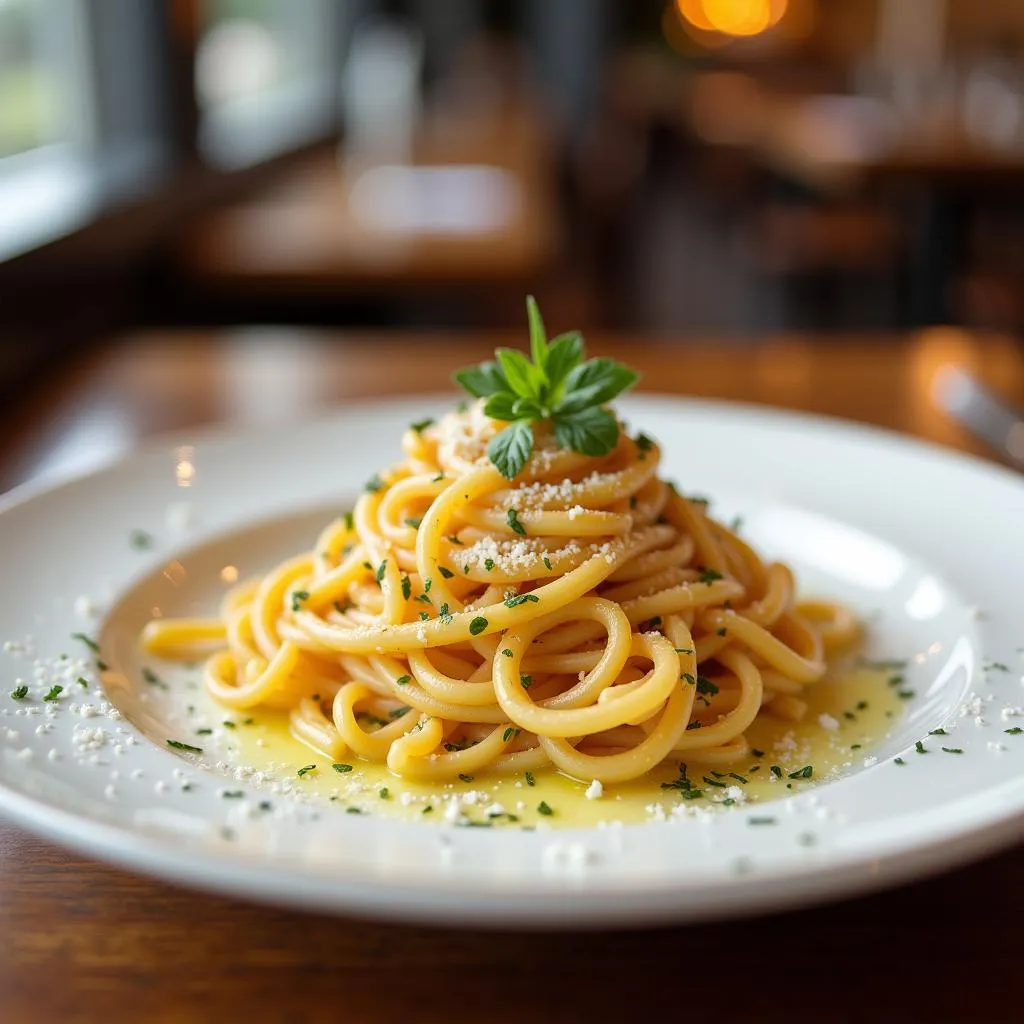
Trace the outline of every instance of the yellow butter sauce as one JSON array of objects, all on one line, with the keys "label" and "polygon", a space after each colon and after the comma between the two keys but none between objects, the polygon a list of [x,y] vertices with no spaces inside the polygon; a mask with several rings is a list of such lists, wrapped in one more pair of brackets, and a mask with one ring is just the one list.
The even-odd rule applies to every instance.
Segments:
[{"label": "yellow butter sauce", "polygon": [[[337,811],[398,819],[488,827],[518,827],[542,824],[552,827],[583,827],[615,823],[632,824],[690,813],[689,808],[726,811],[785,797],[857,769],[897,722],[904,708],[897,687],[888,684],[891,674],[860,667],[808,687],[802,696],[808,703],[807,713],[799,723],[760,714],[747,733],[752,749],[764,753],[730,766],[707,766],[694,759],[685,766],[689,785],[703,795],[687,800],[684,789],[663,787],[679,778],[676,765],[663,765],[644,778],[605,788],[598,798],[587,798],[588,784],[551,771],[505,777],[485,774],[449,783],[425,784],[398,778],[384,766],[347,756],[339,772],[329,759],[290,735],[287,712],[262,711],[227,719],[234,727],[225,731],[222,750],[232,764],[264,773],[275,782],[288,782],[291,792],[337,807]],[[204,696],[210,718],[223,721],[223,709]],[[458,797],[458,817],[447,805]],[[789,777],[809,767],[810,777]]]}]

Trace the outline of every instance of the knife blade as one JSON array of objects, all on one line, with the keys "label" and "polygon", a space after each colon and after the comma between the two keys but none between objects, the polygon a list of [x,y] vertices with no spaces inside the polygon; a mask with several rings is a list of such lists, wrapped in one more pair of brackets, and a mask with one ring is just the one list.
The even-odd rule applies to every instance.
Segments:
[{"label": "knife blade", "polygon": [[939,407],[974,436],[990,446],[1004,459],[1024,471],[1024,415],[1013,409],[997,397],[975,378],[960,367],[947,366],[940,369],[933,380],[932,389],[933,399]]}]

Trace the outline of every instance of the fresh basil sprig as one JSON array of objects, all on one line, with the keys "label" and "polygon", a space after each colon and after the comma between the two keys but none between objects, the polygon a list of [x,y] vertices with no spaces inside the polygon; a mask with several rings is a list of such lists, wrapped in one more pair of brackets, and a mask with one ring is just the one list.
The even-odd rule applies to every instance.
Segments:
[{"label": "fresh basil sprig", "polygon": [[532,423],[550,419],[559,445],[588,456],[603,456],[615,449],[620,430],[616,418],[603,406],[635,384],[641,375],[613,359],[597,358],[583,362],[585,351],[582,335],[574,330],[548,341],[539,309],[532,296],[527,298],[532,360],[517,350],[503,348],[496,350],[496,359],[456,372],[454,380],[472,396],[487,399],[483,410],[488,417],[509,422],[488,444],[488,456],[504,477],[511,480],[523,469],[535,445]]}]

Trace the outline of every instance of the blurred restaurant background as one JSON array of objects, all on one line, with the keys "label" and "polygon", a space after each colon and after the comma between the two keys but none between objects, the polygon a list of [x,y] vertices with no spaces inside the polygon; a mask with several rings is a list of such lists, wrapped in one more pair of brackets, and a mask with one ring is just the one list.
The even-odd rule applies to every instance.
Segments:
[{"label": "blurred restaurant background", "polygon": [[26,381],[136,330],[286,325],[381,331],[522,329],[524,293],[534,293],[553,327],[691,338],[742,348],[785,332],[805,332],[823,346],[837,333],[893,332],[940,324],[1016,333],[1024,320],[1024,6],[1019,0],[149,0],[0,0],[0,371],[7,396],[28,394]]}]

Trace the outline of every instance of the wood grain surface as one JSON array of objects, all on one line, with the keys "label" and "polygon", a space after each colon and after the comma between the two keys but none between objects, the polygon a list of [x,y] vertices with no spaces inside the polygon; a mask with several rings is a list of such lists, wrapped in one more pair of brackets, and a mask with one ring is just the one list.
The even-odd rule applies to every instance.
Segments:
[{"label": "wood grain surface", "polygon": [[[490,1021],[677,1020],[768,1021],[1019,1021],[1018,935],[1024,915],[1024,846],[946,875],[878,895],[783,915],[683,928],[563,935],[496,933],[389,926],[303,914],[187,891],[83,859],[0,820],[0,1020],[6,1024],[58,1021]],[[317,334],[285,330],[135,335],[88,357],[53,380],[7,424],[0,452],[3,485],[83,468],[158,432],[221,422],[288,422],[357,397],[442,389],[451,370],[517,338]],[[934,409],[928,392],[936,370],[950,361],[970,367],[1010,399],[1024,403],[1024,351],[1008,339],[937,330],[906,337],[814,339],[794,336],[751,348],[724,341],[683,343],[626,337],[592,339],[591,352],[616,354],[644,371],[649,390],[743,400],[839,415],[974,451],[976,447]]]}]

